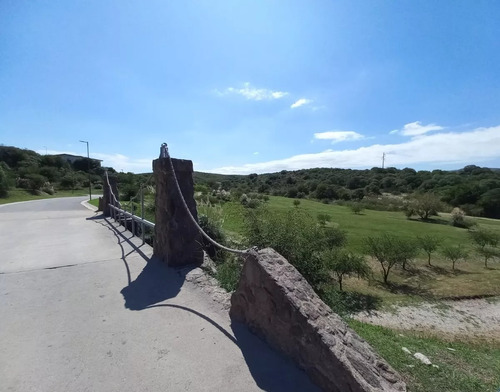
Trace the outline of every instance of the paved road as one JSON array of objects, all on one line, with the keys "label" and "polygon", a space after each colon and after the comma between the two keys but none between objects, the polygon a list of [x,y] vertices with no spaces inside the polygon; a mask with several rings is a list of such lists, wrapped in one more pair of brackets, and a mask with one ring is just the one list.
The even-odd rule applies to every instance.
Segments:
[{"label": "paved road", "polygon": [[151,247],[141,245],[120,227],[80,205],[83,198],[66,198],[0,206],[0,391],[122,391],[312,391],[316,389],[305,375],[284,358],[272,351],[243,326],[231,323],[225,311],[177,272],[151,258]]}]

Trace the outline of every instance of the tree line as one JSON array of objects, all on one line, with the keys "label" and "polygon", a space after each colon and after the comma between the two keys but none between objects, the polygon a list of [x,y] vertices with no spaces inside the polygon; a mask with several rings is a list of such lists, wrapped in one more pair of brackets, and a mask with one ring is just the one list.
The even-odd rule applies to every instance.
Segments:
[{"label": "tree line", "polygon": [[400,169],[392,168],[375,168],[364,170],[321,168],[287,171],[259,175],[254,173],[246,176],[230,175],[221,175],[206,173],[194,173],[195,183],[213,190],[222,189],[229,191],[238,199],[242,194],[257,193],[294,198],[307,198],[319,200],[328,203],[335,202],[340,203],[352,201],[362,201],[366,208],[399,210],[403,207],[402,199],[394,196],[433,193],[446,205],[462,209],[467,215],[500,218],[500,170],[469,165],[459,170],[449,171],[439,170],[427,171],[423,170],[419,171],[409,168]]}]

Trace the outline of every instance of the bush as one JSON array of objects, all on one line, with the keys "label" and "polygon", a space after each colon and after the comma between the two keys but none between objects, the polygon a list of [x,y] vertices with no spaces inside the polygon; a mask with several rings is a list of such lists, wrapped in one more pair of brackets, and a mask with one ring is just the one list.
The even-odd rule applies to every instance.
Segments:
[{"label": "bush", "polygon": [[349,207],[353,213],[358,215],[359,213],[360,215],[363,210],[363,207],[361,203],[357,202],[352,202],[354,203],[350,203]]},{"label": "bush", "polygon": [[323,213],[318,213],[317,216],[318,223],[323,226],[325,226],[327,222],[329,222],[331,221],[331,217],[329,214]]},{"label": "bush", "polygon": [[42,186],[41,191],[46,193],[50,195],[53,195],[55,192],[53,186],[49,183],[51,182],[47,182]]},{"label": "bush", "polygon": [[3,198],[8,196],[9,186],[8,180],[6,175],[4,171],[0,165],[0,197],[2,197]]},{"label": "bush", "polygon": [[329,280],[329,276],[319,256],[319,252],[341,246],[346,242],[346,233],[334,227],[327,227],[317,224],[313,216],[298,208],[293,208],[283,213],[269,211],[262,207],[256,210],[248,211],[245,218],[246,233],[249,245],[261,248],[272,247],[298,269],[313,287],[317,289],[321,283]]},{"label": "bush", "polygon": [[[220,244],[225,245],[226,241],[226,237],[222,228],[224,220],[221,207],[217,205],[215,206],[207,202],[205,203],[201,203],[198,207],[199,213],[198,220],[200,226],[208,236]],[[223,261],[224,257],[223,253],[209,241],[204,237],[202,237],[202,244],[203,248],[212,259],[217,262]]]}]

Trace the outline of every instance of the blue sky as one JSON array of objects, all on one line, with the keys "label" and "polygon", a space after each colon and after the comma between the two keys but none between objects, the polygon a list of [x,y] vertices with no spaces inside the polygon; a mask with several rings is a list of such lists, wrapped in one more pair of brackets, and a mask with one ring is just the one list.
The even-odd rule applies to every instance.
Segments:
[{"label": "blue sky", "polygon": [[173,157],[194,160],[195,170],[247,174],[315,167],[369,168],[381,165],[382,154],[386,152],[386,166],[426,169],[454,169],[470,164],[500,168],[500,5],[499,1],[330,1],[214,1],[41,1],[1,0],[0,5],[0,143],[49,153],[64,152],[86,155],[86,146],[78,141],[88,139],[92,156],[121,171],[148,172],[162,142],[167,142]]}]

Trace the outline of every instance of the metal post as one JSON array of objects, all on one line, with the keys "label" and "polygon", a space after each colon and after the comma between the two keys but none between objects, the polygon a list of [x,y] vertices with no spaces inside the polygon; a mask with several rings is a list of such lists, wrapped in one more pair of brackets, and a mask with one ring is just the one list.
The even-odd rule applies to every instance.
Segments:
[{"label": "metal post", "polygon": [[88,141],[84,141],[80,140],[80,142],[85,143],[86,143],[87,147],[88,168],[89,186],[89,199],[92,200],[91,187],[91,175],[90,170],[91,164],[90,166],[89,148],[89,143]]},{"label": "metal post", "polygon": [[145,240],[145,234],[144,215],[144,189],[142,185],[141,187],[141,216],[142,220],[141,225],[141,229],[142,243],[144,246]]},{"label": "metal post", "polygon": [[132,201],[131,206],[131,212],[132,216],[131,219],[132,219],[131,223],[131,227],[133,236],[135,236],[135,228],[134,211],[134,206]]}]

